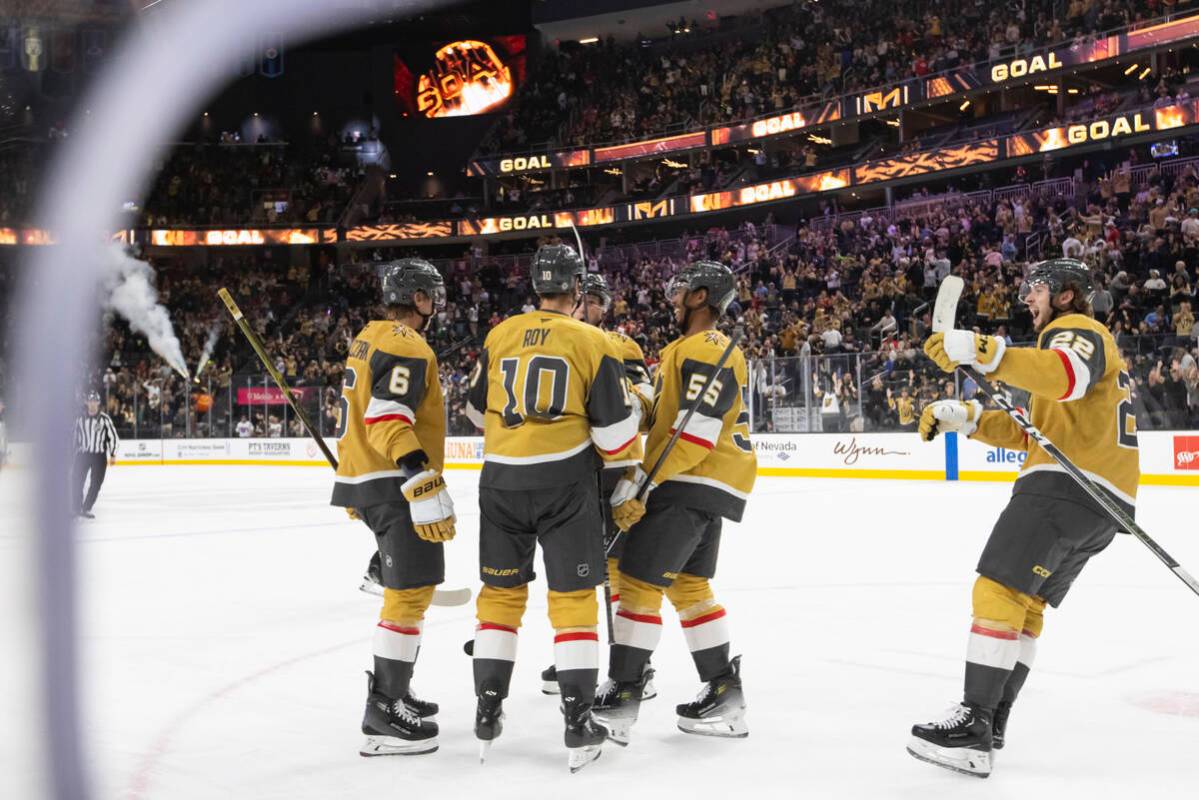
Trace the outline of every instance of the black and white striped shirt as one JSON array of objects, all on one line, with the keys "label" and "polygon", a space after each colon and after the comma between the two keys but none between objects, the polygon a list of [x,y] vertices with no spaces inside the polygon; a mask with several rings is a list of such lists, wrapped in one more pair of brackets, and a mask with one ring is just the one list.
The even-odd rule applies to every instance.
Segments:
[{"label": "black and white striped shirt", "polygon": [[85,414],[76,419],[74,430],[74,443],[76,452],[95,454],[106,454],[111,457],[115,457],[119,439],[110,416],[102,411],[93,416]]}]

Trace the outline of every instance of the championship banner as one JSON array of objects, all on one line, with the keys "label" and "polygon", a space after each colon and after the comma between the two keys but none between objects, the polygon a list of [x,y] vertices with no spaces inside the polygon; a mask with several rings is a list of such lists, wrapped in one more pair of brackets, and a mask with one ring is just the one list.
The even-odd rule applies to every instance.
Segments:
[{"label": "championship banner", "polygon": [[873,161],[854,167],[853,172],[855,185],[892,180],[928,173],[961,168],[998,160],[1001,154],[997,138],[971,143]]},{"label": "championship banner", "polygon": [[174,246],[251,246],[274,245],[306,245],[319,243],[321,239],[319,230],[314,228],[310,229],[289,228],[287,229],[234,229],[212,230],[158,229],[150,230],[150,245],[163,247]]},{"label": "championship banner", "polygon": [[769,117],[760,118],[744,124],[714,128],[711,133],[711,144],[715,146],[737,142],[767,138],[778,135],[791,133],[806,128],[821,125],[841,119],[840,104],[836,101],[831,101],[820,106]]},{"label": "championship banner", "polygon": [[594,148],[593,162],[597,164],[660,154],[703,147],[707,145],[707,132],[702,130],[673,136],[633,142],[626,144]]},{"label": "championship banner", "polygon": [[1177,128],[1195,124],[1199,119],[1199,101],[1192,100],[1186,103],[1130,112],[1088,122],[1056,127],[1034,132],[1013,134],[1007,138],[1007,158],[1013,158],[1044,152],[1049,152],[1080,144],[1097,142],[1130,135]]},{"label": "championship banner", "polygon": [[734,190],[695,195],[690,198],[689,213],[704,213],[723,209],[779,200],[800,195],[832,190],[849,186],[849,169],[841,169],[749,186]]},{"label": "championship banner", "polygon": [[477,160],[470,161],[466,175],[474,177],[493,177],[536,173],[554,170],[588,166],[591,162],[591,151],[583,149],[553,151],[541,154]]},{"label": "championship banner", "polygon": [[[452,221],[434,221],[391,224],[383,224],[359,226],[345,230],[345,242],[382,242],[402,240],[434,238],[447,238],[454,235],[453,225]],[[322,232],[322,239],[329,241],[328,235],[333,234],[332,241],[336,241],[336,230],[327,230]]]}]

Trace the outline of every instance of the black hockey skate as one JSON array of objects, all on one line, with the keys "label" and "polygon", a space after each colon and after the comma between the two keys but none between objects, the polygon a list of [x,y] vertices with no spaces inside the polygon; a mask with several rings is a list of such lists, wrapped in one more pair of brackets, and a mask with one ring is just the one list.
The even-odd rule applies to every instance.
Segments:
[{"label": "black hockey skate", "polygon": [[557,678],[556,665],[551,664],[550,666],[541,672],[542,687],[541,688],[542,693],[548,695],[556,695],[560,694],[560,689]]},{"label": "black hockey skate", "polygon": [[1005,741],[1006,728],[1012,705],[1009,701],[1001,701],[998,705],[993,715],[992,722],[992,746],[993,750],[1003,749]]},{"label": "black hockey skate", "polygon": [[381,571],[381,558],[380,554],[377,550],[373,555],[364,574],[359,588],[362,592],[378,596],[383,596],[383,589]]},{"label": "black hockey skate", "polygon": [[[557,695],[561,693],[557,680],[556,666],[552,665],[541,672],[542,686],[542,693],[548,695]],[[642,697],[642,701],[653,699],[658,695],[653,682],[654,671],[648,661],[644,670],[646,679]],[[604,685],[611,683],[610,679]]]},{"label": "black hockey skate", "polygon": [[949,708],[942,719],[913,726],[912,733],[907,749],[910,754],[920,760],[964,774],[982,778],[988,777],[992,769],[992,715],[989,710],[970,704],[962,703]]},{"label": "black hockey skate", "polygon": [[740,675],[740,655],[731,660],[729,670],[706,684],[693,702],[676,706],[678,729],[686,733],[727,738],[746,738],[749,734],[745,716],[746,706]]},{"label": "black hockey skate", "polygon": [[439,711],[439,706],[436,702],[424,700],[419,698],[409,689],[402,699],[403,703],[414,713],[422,719],[426,720],[435,718]]},{"label": "black hockey skate", "polygon": [[564,698],[562,709],[565,721],[564,741],[568,751],[568,765],[571,773],[576,773],[601,756],[603,742],[609,737],[609,730],[597,720],[589,703],[573,698]]},{"label": "black hockey skate", "polygon": [[475,735],[480,742],[479,759],[481,764],[485,762],[489,750],[493,741],[501,735],[504,716],[502,708],[502,701],[498,687],[492,684],[484,684],[478,699],[475,726]]},{"label": "black hockey skate", "polygon": [[438,749],[438,723],[422,719],[401,700],[394,700],[375,690],[374,675],[368,671],[368,697],[361,729],[367,738],[360,750],[361,756],[410,755],[430,753]]},{"label": "black hockey skate", "polygon": [[617,682],[609,679],[598,688],[593,706],[594,715],[608,730],[608,738],[616,744],[623,747],[628,745],[632,727],[637,719],[647,680],[652,676],[652,671],[645,671],[639,681],[629,682]]}]

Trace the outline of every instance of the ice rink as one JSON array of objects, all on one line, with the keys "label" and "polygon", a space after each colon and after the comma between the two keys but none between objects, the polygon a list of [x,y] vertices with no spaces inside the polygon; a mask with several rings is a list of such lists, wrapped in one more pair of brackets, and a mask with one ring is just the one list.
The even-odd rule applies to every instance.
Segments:
[{"label": "ice rink", "polygon": [[[356,753],[377,600],[356,589],[373,546],[367,530],[327,504],[332,476],[323,468],[144,466],[113,468],[91,521],[81,525],[83,670],[87,753],[102,798],[144,799],[469,797],[473,798],[692,797],[926,798],[967,795],[982,798],[1195,797],[1199,778],[1199,643],[1195,635],[1199,601],[1134,539],[1122,536],[1088,568],[1060,610],[1048,613],[1036,668],[1011,720],[1009,742],[987,782],[917,763],[904,750],[908,729],[959,699],[974,563],[1010,485],[760,478],[743,524],[726,526],[716,590],[730,614],[734,651],[743,654],[751,736],[744,741],[708,740],[676,731],[673,708],[700,688],[673,613],[667,605],[664,638],[655,660],[660,698],[644,705],[629,749],[607,746],[601,759],[576,776],[568,773],[556,700],[540,694],[538,672],[553,660],[542,582],[534,584],[502,736],[481,767],[473,734],[471,663],[461,646],[473,633],[473,606],[431,609],[414,686],[418,695],[441,702],[441,751],[430,756],[363,759]],[[1145,528],[1193,572],[1199,567],[1196,489],[1143,488],[1138,517]],[[447,549],[447,587],[477,587],[476,471],[450,472],[459,536]]]}]

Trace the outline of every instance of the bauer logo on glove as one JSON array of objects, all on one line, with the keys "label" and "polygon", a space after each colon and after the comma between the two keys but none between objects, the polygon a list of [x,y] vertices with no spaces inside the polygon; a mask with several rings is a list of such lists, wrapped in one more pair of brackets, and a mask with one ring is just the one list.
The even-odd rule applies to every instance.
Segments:
[{"label": "bauer logo on glove", "polygon": [[408,500],[414,529],[421,539],[431,542],[444,542],[453,539],[456,533],[453,503],[446,488],[443,476],[435,470],[424,470],[406,481],[401,487],[404,497]]},{"label": "bauer logo on glove", "polygon": [[984,335],[964,330],[951,330],[943,333],[934,333],[924,342],[923,349],[925,354],[945,372],[952,372],[960,366],[973,366],[979,373],[986,374],[993,372],[998,366],[1003,357],[1006,347],[1005,341],[997,337]]}]

